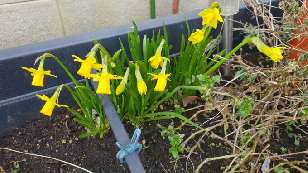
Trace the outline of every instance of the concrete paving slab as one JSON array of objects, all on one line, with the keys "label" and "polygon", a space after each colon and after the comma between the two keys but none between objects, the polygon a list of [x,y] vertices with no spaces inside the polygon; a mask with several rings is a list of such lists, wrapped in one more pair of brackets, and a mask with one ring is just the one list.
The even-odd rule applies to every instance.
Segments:
[{"label": "concrete paving slab", "polygon": [[40,0],[38,1],[31,1],[23,3],[11,4],[0,5],[0,21],[1,25],[0,30],[0,48],[4,48],[15,47],[26,44],[36,42],[47,40],[63,36],[63,32],[60,21],[56,4],[54,0]]},{"label": "concrete paving slab", "polygon": [[150,18],[149,17],[149,2],[146,0],[108,0],[58,0],[59,5],[63,19],[64,25],[65,30],[67,35],[75,34],[77,33],[93,31],[99,28],[115,26],[127,24],[131,23],[132,20],[138,21]]}]

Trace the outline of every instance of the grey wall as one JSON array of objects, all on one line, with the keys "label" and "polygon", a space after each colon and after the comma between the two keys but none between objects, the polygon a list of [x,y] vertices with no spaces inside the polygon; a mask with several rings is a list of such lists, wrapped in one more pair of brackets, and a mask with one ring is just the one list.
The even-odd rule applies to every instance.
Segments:
[{"label": "grey wall", "polygon": [[[149,0],[0,0],[0,49],[5,48],[15,47],[31,43],[43,41],[84,32],[94,31],[100,28],[129,24],[132,20],[139,21],[149,19]],[[180,13],[184,14],[197,9],[201,9],[208,6],[210,0],[180,0]],[[157,15],[161,16],[172,15],[172,0],[156,0],[157,6]]]}]

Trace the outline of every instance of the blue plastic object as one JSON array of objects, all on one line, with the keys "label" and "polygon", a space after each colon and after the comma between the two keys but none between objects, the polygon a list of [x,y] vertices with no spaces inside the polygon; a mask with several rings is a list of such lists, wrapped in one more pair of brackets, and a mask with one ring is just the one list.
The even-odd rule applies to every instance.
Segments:
[{"label": "blue plastic object", "polygon": [[116,154],[117,159],[121,160],[120,161],[120,163],[124,163],[125,161],[125,157],[133,153],[137,153],[137,154],[141,151],[142,147],[142,144],[138,143],[141,134],[141,130],[139,128],[134,131],[130,144],[129,142],[129,144],[125,146],[116,141],[116,143],[117,147],[121,150]]}]

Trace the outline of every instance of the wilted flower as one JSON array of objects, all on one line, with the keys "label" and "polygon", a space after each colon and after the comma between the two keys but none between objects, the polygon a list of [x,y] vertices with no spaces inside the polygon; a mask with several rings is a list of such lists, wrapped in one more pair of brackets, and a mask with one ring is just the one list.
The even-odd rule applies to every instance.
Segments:
[{"label": "wilted flower", "polygon": [[271,58],[272,61],[277,62],[281,61],[283,58],[282,53],[283,55],[283,48],[285,47],[270,47],[263,43],[261,39],[257,37],[252,37],[251,39],[253,44],[257,47],[258,50],[270,58]]}]

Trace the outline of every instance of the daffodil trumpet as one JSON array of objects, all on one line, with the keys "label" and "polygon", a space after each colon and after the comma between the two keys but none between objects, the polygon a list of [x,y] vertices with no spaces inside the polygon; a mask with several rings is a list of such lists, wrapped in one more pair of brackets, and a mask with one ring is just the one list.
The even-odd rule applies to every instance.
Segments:
[{"label": "daffodil trumpet", "polygon": [[125,72],[124,77],[121,81],[119,85],[117,86],[116,91],[116,95],[119,95],[123,93],[125,89],[126,85],[128,81],[129,73],[129,68],[128,66]]},{"label": "daffodil trumpet", "polygon": [[22,67],[22,69],[26,71],[31,73],[31,76],[33,76],[32,84],[33,86],[42,87],[44,86],[44,79],[45,75],[48,76],[55,77],[55,78],[58,76],[53,75],[50,70],[44,70],[44,62],[45,58],[41,58],[39,64],[38,69],[37,69],[30,67]]},{"label": "daffodil trumpet", "polygon": [[205,25],[213,27],[215,29],[217,28],[218,22],[223,22],[223,18],[221,17],[219,7],[217,7],[216,3],[212,3],[211,7],[205,9],[198,14],[198,15],[202,17],[202,25]]},{"label": "daffodil trumpet", "polygon": [[58,104],[58,99],[60,95],[63,85],[60,85],[56,90],[53,95],[49,98],[48,96],[44,95],[39,95],[38,93],[37,97],[42,100],[46,102],[45,103],[40,111],[40,113],[49,117],[51,117],[53,111],[55,107],[67,107],[69,106],[65,105]]},{"label": "daffodil trumpet", "polygon": [[81,58],[75,55],[72,55],[72,58],[73,56],[75,62],[78,62],[82,64],[77,72],[77,74],[87,79],[90,79],[91,77],[91,73],[92,69],[100,70],[103,66],[102,65],[97,63],[96,56],[95,58],[96,51],[92,50],[87,56],[85,59],[81,59]]},{"label": "daffodil trumpet", "polygon": [[157,82],[155,86],[154,91],[161,92],[165,91],[167,84],[168,79],[171,74],[167,74],[165,73],[168,60],[165,60],[163,64],[162,70],[161,71],[158,75],[154,74],[149,74],[152,76],[152,80],[157,80]]},{"label": "daffodil trumpet", "polygon": [[116,75],[113,75],[108,72],[108,68],[106,64],[101,72],[100,72],[96,74],[92,74],[91,77],[94,81],[98,81],[98,85],[96,91],[97,95],[98,94],[110,95],[111,93],[111,80],[122,79],[124,78]]},{"label": "daffodil trumpet", "polygon": [[141,74],[140,71],[138,64],[135,64],[135,74],[137,81],[137,87],[138,91],[141,96],[146,95],[147,91],[147,86],[143,79]]},{"label": "daffodil trumpet", "polygon": [[161,53],[162,53],[163,46],[165,42],[165,41],[163,38],[162,41],[161,40],[160,44],[156,50],[155,55],[150,58],[149,58],[148,62],[149,62],[152,68],[157,69],[160,65],[161,67],[163,66],[163,62],[165,58],[166,60],[166,57],[162,57]]}]

